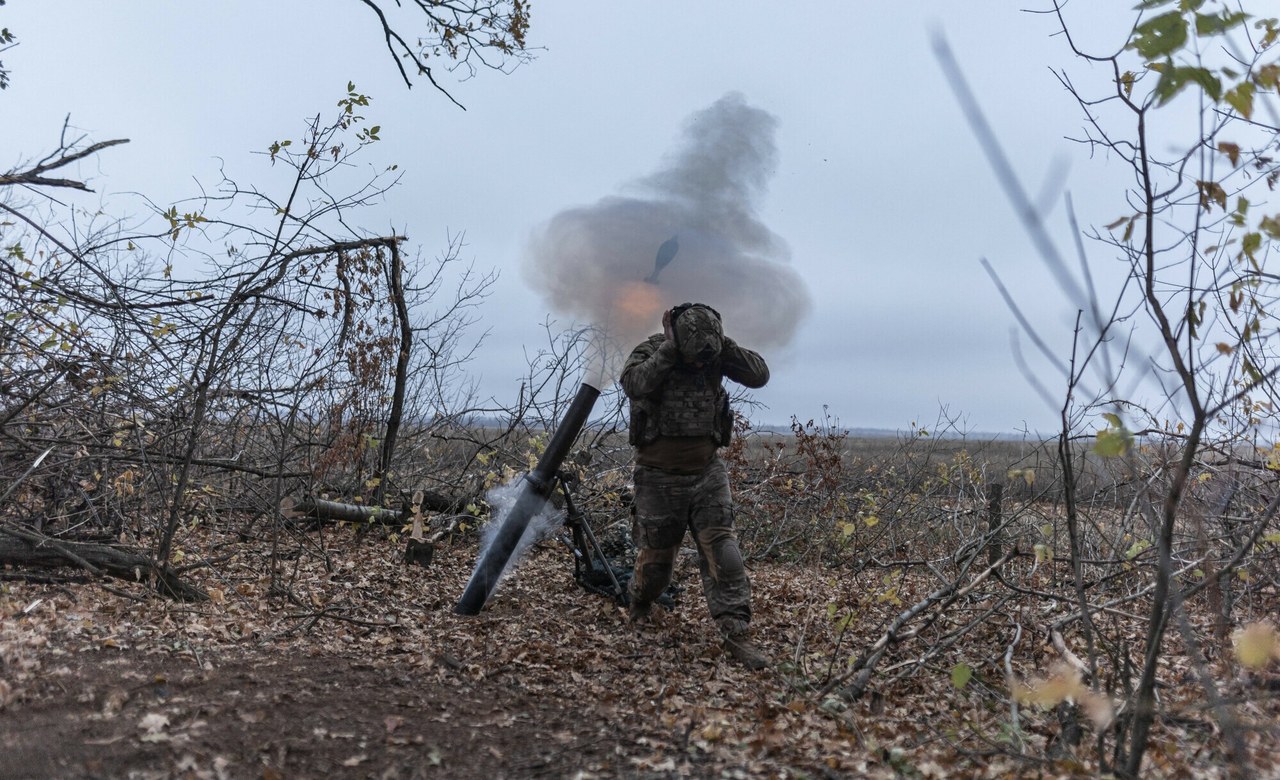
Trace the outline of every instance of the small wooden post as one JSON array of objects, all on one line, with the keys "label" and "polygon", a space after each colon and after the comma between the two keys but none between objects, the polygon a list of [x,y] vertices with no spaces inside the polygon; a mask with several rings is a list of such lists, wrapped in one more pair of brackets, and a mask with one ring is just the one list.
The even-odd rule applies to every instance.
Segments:
[{"label": "small wooden post", "polygon": [[1002,547],[1000,535],[994,535],[1001,525],[1002,521],[1002,501],[1003,483],[994,482],[989,484],[987,493],[988,503],[988,525],[989,533],[993,534],[988,547],[988,555],[989,565],[994,565],[1000,560],[1002,553]]},{"label": "small wooden post", "polygon": [[406,545],[405,559],[406,563],[419,565],[425,567],[431,563],[434,551],[434,544],[424,538],[423,527],[422,504],[424,497],[423,491],[419,490],[414,493],[412,499],[412,529]]}]

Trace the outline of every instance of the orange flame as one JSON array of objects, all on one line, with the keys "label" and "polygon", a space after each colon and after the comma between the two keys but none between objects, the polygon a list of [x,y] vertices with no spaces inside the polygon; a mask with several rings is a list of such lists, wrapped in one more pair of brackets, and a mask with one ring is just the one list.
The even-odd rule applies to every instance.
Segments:
[{"label": "orange flame", "polygon": [[663,307],[658,286],[644,282],[627,282],[620,287],[614,299],[614,314],[618,329],[618,335],[632,335],[646,332],[660,326]]}]

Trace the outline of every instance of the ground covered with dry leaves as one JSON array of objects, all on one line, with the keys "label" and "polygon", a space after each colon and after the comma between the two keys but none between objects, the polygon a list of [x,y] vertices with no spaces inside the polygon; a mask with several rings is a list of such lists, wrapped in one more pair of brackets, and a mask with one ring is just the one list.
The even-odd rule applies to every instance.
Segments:
[{"label": "ground covered with dry leaves", "polygon": [[[758,639],[777,664],[770,671],[750,673],[729,661],[706,614],[691,558],[677,573],[686,589],[674,609],[638,630],[611,601],[582,591],[573,580],[570,553],[552,541],[537,546],[477,619],[451,614],[475,559],[474,542],[442,546],[428,567],[404,565],[402,541],[377,532],[360,537],[342,528],[305,541],[312,550],[279,567],[273,594],[261,543],[203,551],[220,564],[188,573],[213,598],[191,606],[147,596],[142,586],[6,581],[0,596],[0,776],[189,778],[422,777],[1058,777],[1089,773],[1087,758],[1053,748],[1058,726],[1051,713],[1024,706],[1014,729],[1002,664],[1009,640],[1004,619],[906,677],[899,674],[920,645],[893,656],[870,694],[853,703],[815,692],[881,630],[867,615],[890,615],[917,596],[908,578],[885,600],[882,571],[852,579],[833,569],[772,564],[753,566]],[[1173,669],[1163,695],[1167,711],[1150,753],[1151,777],[1195,777],[1219,775],[1213,723],[1192,680]],[[1275,674],[1241,679],[1238,694],[1253,699],[1243,710],[1260,777],[1278,771],[1265,746],[1276,740]],[[1015,668],[1029,677],[1049,672],[1054,657],[1026,615],[1027,637],[1015,649]],[[863,604],[862,620],[839,624],[847,606]],[[973,678],[956,680],[957,658]]]}]

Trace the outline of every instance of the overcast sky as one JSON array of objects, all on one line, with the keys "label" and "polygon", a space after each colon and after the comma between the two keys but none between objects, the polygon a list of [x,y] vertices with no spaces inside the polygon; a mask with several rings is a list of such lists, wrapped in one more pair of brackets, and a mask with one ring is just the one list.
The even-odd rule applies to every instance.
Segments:
[{"label": "overcast sky", "polygon": [[[131,138],[79,171],[110,205],[119,193],[142,192],[160,205],[195,195],[197,181],[216,185],[220,160],[233,172],[250,173],[263,163],[249,153],[300,132],[305,118],[330,111],[350,80],[374,99],[366,114],[383,128],[373,156],[404,170],[403,182],[361,223],[371,231],[403,230],[427,258],[441,252],[449,234],[466,233],[464,257],[501,273],[482,314],[492,332],[471,366],[485,393],[507,402],[515,396],[527,353],[546,341],[541,325],[549,315],[567,321],[526,279],[528,246],[556,214],[627,192],[636,181],[655,175],[682,146],[686,121],[731,93],[773,118],[774,157],[752,216],[786,244],[786,262],[812,302],[790,341],[761,348],[774,371],[756,419],[769,424],[821,416],[824,406],[846,427],[907,428],[913,421],[932,428],[943,407],[968,431],[1052,433],[1058,413],[1033,391],[1009,352],[1014,320],[978,260],[987,257],[1056,352],[1069,354],[1074,310],[1040,262],[974,140],[931,47],[931,33],[944,35],[1028,190],[1045,196],[1046,219],[1065,246],[1070,244],[1061,194],[1069,190],[1082,224],[1107,224],[1123,214],[1124,168],[1066,141],[1082,127],[1080,111],[1050,72],[1065,65],[1082,78],[1106,78],[1073,60],[1051,17],[1018,11],[1019,3],[894,2],[629,2],[549,0],[534,4],[528,43],[539,48],[534,61],[510,74],[487,72],[451,87],[464,112],[423,83],[405,89],[369,10],[356,0],[226,0],[210,3],[9,0],[0,19],[22,42],[2,56],[14,82],[0,97],[0,170],[50,151],[66,115],[94,140]],[[1068,6],[1084,47],[1110,51],[1123,41],[1131,13],[1105,0],[1077,1]],[[1037,361],[1042,380],[1056,391],[1062,382]],[[727,332],[754,332],[749,323],[728,319]],[[732,316],[750,319],[749,307],[738,306]]]}]

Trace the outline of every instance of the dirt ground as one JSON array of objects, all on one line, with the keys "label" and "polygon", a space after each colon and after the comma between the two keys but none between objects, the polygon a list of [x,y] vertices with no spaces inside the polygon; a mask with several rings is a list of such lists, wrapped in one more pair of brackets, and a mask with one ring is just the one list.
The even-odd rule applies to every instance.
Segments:
[{"label": "dirt ground", "polygon": [[813,756],[778,750],[781,735],[769,713],[786,713],[776,672],[750,673],[727,659],[697,593],[644,630],[630,626],[616,604],[577,588],[565,549],[550,544],[534,552],[476,619],[451,614],[475,555],[475,548],[442,549],[428,568],[406,567],[386,539],[331,549],[334,572],[296,572],[289,584],[293,599],[267,598],[265,581],[205,580],[214,600],[198,605],[175,604],[120,585],[3,583],[0,605],[0,778],[351,778],[705,777],[830,776],[853,746],[824,720],[822,730],[835,744],[795,743]]},{"label": "dirt ground", "polygon": [[335,777],[415,778],[420,777],[557,777],[614,775],[629,753],[643,753],[617,722],[581,722],[581,712],[555,699],[527,696],[505,683],[441,682],[438,677],[412,668],[333,655],[221,654],[204,669],[182,657],[122,651],[77,654],[42,677],[28,704],[4,713],[0,775],[7,778],[178,777],[276,778]]},{"label": "dirt ground", "polygon": [[[480,616],[468,619],[451,613],[475,560],[475,544],[442,545],[429,567],[407,566],[395,537],[362,538],[340,531],[295,539],[301,554],[281,558],[273,580],[260,541],[217,551],[219,566],[192,570],[188,576],[211,595],[206,603],[180,604],[152,596],[143,585],[116,581],[32,583],[11,571],[0,585],[0,778],[634,778],[1057,777],[1090,776],[1088,737],[1076,753],[1062,747],[1056,714],[1024,707],[1012,725],[1004,660],[1015,615],[999,615],[929,664],[910,666],[929,645],[927,636],[896,649],[869,695],[851,703],[821,694],[821,685],[879,636],[887,619],[927,591],[929,582],[902,579],[886,599],[883,571],[852,579],[828,569],[762,563],[752,568],[757,638],[775,666],[751,673],[728,660],[706,612],[691,559],[676,574],[686,588],[672,611],[658,611],[654,625],[636,629],[617,606],[576,586],[567,550],[545,541],[508,578]],[[1158,730],[1150,754],[1151,777],[1220,777],[1222,755],[1192,675],[1170,673],[1164,704],[1171,717]],[[1241,680],[1254,757],[1261,761],[1277,731],[1274,697],[1264,694],[1275,675]],[[1042,676],[1058,662],[1054,650],[1029,630],[1011,657],[1018,676]],[[214,552],[188,544],[188,559],[215,559]],[[953,673],[961,661],[973,678],[958,685]],[[962,608],[980,615],[983,600]],[[1276,768],[1274,756],[1257,766]]]}]

